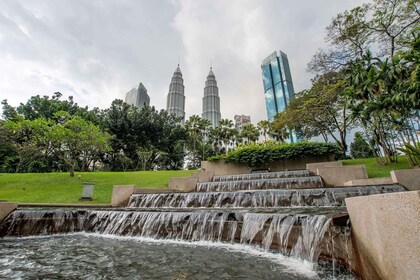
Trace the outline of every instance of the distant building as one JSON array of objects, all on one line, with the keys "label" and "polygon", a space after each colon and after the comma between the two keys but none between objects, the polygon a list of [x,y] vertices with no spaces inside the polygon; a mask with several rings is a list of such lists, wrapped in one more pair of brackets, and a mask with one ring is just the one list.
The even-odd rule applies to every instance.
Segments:
[{"label": "distant building", "polygon": [[220,107],[220,100],[218,90],[217,82],[214,74],[210,66],[210,70],[206,80],[204,90],[203,105],[202,118],[205,119],[210,120],[213,128],[218,126],[221,118]]},{"label": "distant building", "polygon": [[[284,52],[280,51],[279,52],[275,51],[262,61],[261,70],[262,68],[263,85],[266,104],[267,116],[269,121],[273,121],[276,114],[285,110],[291,99],[293,99],[295,94],[291,74],[287,56]],[[294,133],[290,133],[290,143],[299,140],[294,137]]]},{"label": "distant building", "polygon": [[167,111],[169,114],[173,114],[178,117],[182,117],[181,124],[184,124],[185,118],[185,100],[183,80],[182,74],[178,63],[178,65],[174,73],[169,87],[169,91],[167,97]]},{"label": "distant building", "polygon": [[148,94],[147,95],[147,90],[142,83],[140,83],[138,89],[134,88],[132,89],[128,92],[126,94],[125,102],[131,105],[133,105],[141,109],[145,106],[150,106],[150,98]]},{"label": "distant building", "polygon": [[251,118],[250,116],[242,115],[235,115],[234,117],[235,123],[235,127],[236,129],[240,129],[243,125],[250,123],[251,123]]}]

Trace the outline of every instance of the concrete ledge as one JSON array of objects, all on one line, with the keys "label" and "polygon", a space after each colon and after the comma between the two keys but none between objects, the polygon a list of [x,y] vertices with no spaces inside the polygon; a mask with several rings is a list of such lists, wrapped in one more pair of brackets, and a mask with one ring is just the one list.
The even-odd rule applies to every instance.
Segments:
[{"label": "concrete ledge", "polygon": [[168,193],[177,192],[171,189],[165,188],[135,188],[133,192],[133,194],[155,194],[164,193]]},{"label": "concrete ledge", "polygon": [[363,179],[359,179],[348,181],[344,183],[344,186],[364,186],[383,185],[389,185],[394,184],[393,180],[392,179],[388,177],[383,177],[385,178],[377,178]]},{"label": "concrete ledge", "polygon": [[169,179],[169,189],[172,189],[173,191],[190,192],[194,191],[198,182],[198,177],[174,177]]},{"label": "concrete ledge", "polygon": [[317,175],[317,168],[326,167],[331,167],[342,166],[342,162],[340,161],[331,161],[329,162],[322,162],[310,163],[306,164],[306,169],[313,175]]},{"label": "concrete ledge", "polygon": [[412,191],[416,190],[420,190],[420,170],[418,167],[417,169],[401,170],[399,170],[391,171],[391,177],[394,183],[397,183],[402,185],[407,189]]},{"label": "concrete ledge", "polygon": [[7,217],[10,213],[16,209],[18,205],[17,203],[7,202],[0,202],[0,224],[3,220],[3,219]]},{"label": "concrete ledge", "polygon": [[347,198],[345,200],[350,217],[355,248],[358,252],[357,270],[361,275],[363,279],[419,279],[420,271],[420,213],[419,209],[420,201],[420,191],[411,191],[409,192],[403,192],[366,196]]},{"label": "concrete ledge", "polygon": [[112,204],[72,204],[52,203],[20,203],[19,202],[18,207],[40,207],[44,208],[48,207],[55,208],[110,208]]},{"label": "concrete ledge", "polygon": [[113,188],[111,202],[112,207],[119,207],[123,206],[123,207],[127,206],[129,200],[132,194],[134,193],[135,185],[115,185],[117,186],[113,186]]},{"label": "concrete ledge", "polygon": [[366,179],[368,178],[365,166],[363,165],[351,165],[347,166],[342,166],[320,167],[317,168],[317,175],[321,176],[325,184],[329,186],[344,186],[345,183],[352,180],[361,179]]},{"label": "concrete ledge", "polygon": [[202,169],[206,171],[213,171],[215,176],[226,175],[242,174],[246,174],[250,173],[254,169],[268,169],[273,172],[279,171],[292,170],[298,170],[305,169],[308,163],[313,163],[333,161],[333,156],[316,157],[312,157],[302,158],[291,160],[285,160],[275,161],[258,167],[252,168],[244,164],[234,163],[225,163],[224,160],[206,161],[202,161],[201,164]]},{"label": "concrete ledge", "polygon": [[215,172],[213,171],[199,171],[201,172],[192,173],[190,177],[197,178],[198,178],[198,182],[211,182],[213,177],[215,176]]}]

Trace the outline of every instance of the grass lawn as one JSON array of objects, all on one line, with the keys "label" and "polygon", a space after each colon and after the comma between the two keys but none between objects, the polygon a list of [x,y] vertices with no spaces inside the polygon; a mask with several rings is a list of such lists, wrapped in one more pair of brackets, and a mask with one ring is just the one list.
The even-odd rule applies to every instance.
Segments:
[{"label": "grass lawn", "polygon": [[[120,185],[133,184],[143,188],[168,188],[168,179],[171,177],[178,177],[189,176],[193,171],[179,170],[181,171],[149,171],[127,172],[76,172],[75,177],[70,177],[68,173],[41,173],[19,174],[12,174],[0,173],[0,200],[4,200],[21,203],[84,203],[107,204],[111,203],[111,197],[113,185]],[[78,202],[82,192],[82,182],[91,182],[95,183],[93,202]],[[81,175],[80,179],[77,177]]]},{"label": "grass lawn", "polygon": [[398,162],[396,163],[392,163],[388,165],[384,166],[377,165],[375,158],[358,159],[350,160],[343,160],[343,165],[353,165],[364,164],[366,167],[368,174],[369,178],[391,177],[390,176],[390,171],[394,170],[405,169],[411,169],[411,167],[407,161],[406,157],[404,156],[399,156],[398,158]]}]

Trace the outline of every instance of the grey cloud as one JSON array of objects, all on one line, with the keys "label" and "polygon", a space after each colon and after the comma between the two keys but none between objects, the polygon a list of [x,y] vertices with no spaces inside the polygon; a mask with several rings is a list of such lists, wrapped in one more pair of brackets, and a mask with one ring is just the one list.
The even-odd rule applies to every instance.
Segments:
[{"label": "grey cloud", "polygon": [[260,67],[261,60],[273,51],[281,49],[288,54],[296,90],[301,90],[309,86],[311,75],[305,72],[306,65],[316,49],[323,46],[324,28],[337,13],[353,7],[363,1],[308,0],[295,2],[271,0],[262,1],[250,0],[237,1],[211,0],[130,1],[96,0],[41,0],[37,1],[25,0],[16,1],[6,0],[0,2],[0,56],[0,99],[9,99],[15,106],[34,94],[52,94],[55,90],[74,97],[75,101],[82,105],[107,107],[114,98],[122,98],[124,93],[140,82],[144,83],[151,98],[151,104],[160,109],[165,108],[168,86],[179,56],[184,77],[187,115],[200,114],[204,83],[211,59],[219,86],[223,117],[232,118],[236,114],[251,114],[253,123],[266,117]]}]

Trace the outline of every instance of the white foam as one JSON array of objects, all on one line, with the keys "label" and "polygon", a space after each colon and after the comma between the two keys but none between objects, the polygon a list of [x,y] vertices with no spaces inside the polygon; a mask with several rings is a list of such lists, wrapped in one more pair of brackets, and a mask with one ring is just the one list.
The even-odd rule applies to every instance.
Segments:
[{"label": "white foam", "polygon": [[316,271],[312,270],[313,264],[309,262],[287,257],[283,255],[265,251],[257,247],[235,243],[228,243],[204,241],[191,241],[167,239],[158,239],[143,237],[123,236],[107,234],[91,233],[81,232],[83,233],[75,233],[75,235],[81,235],[89,237],[107,238],[119,240],[128,240],[143,243],[166,244],[171,244],[196,247],[194,246],[199,246],[211,248],[221,248],[238,253],[242,253],[256,256],[264,258],[274,263],[286,266],[288,272],[301,274],[310,277],[317,277]]}]

